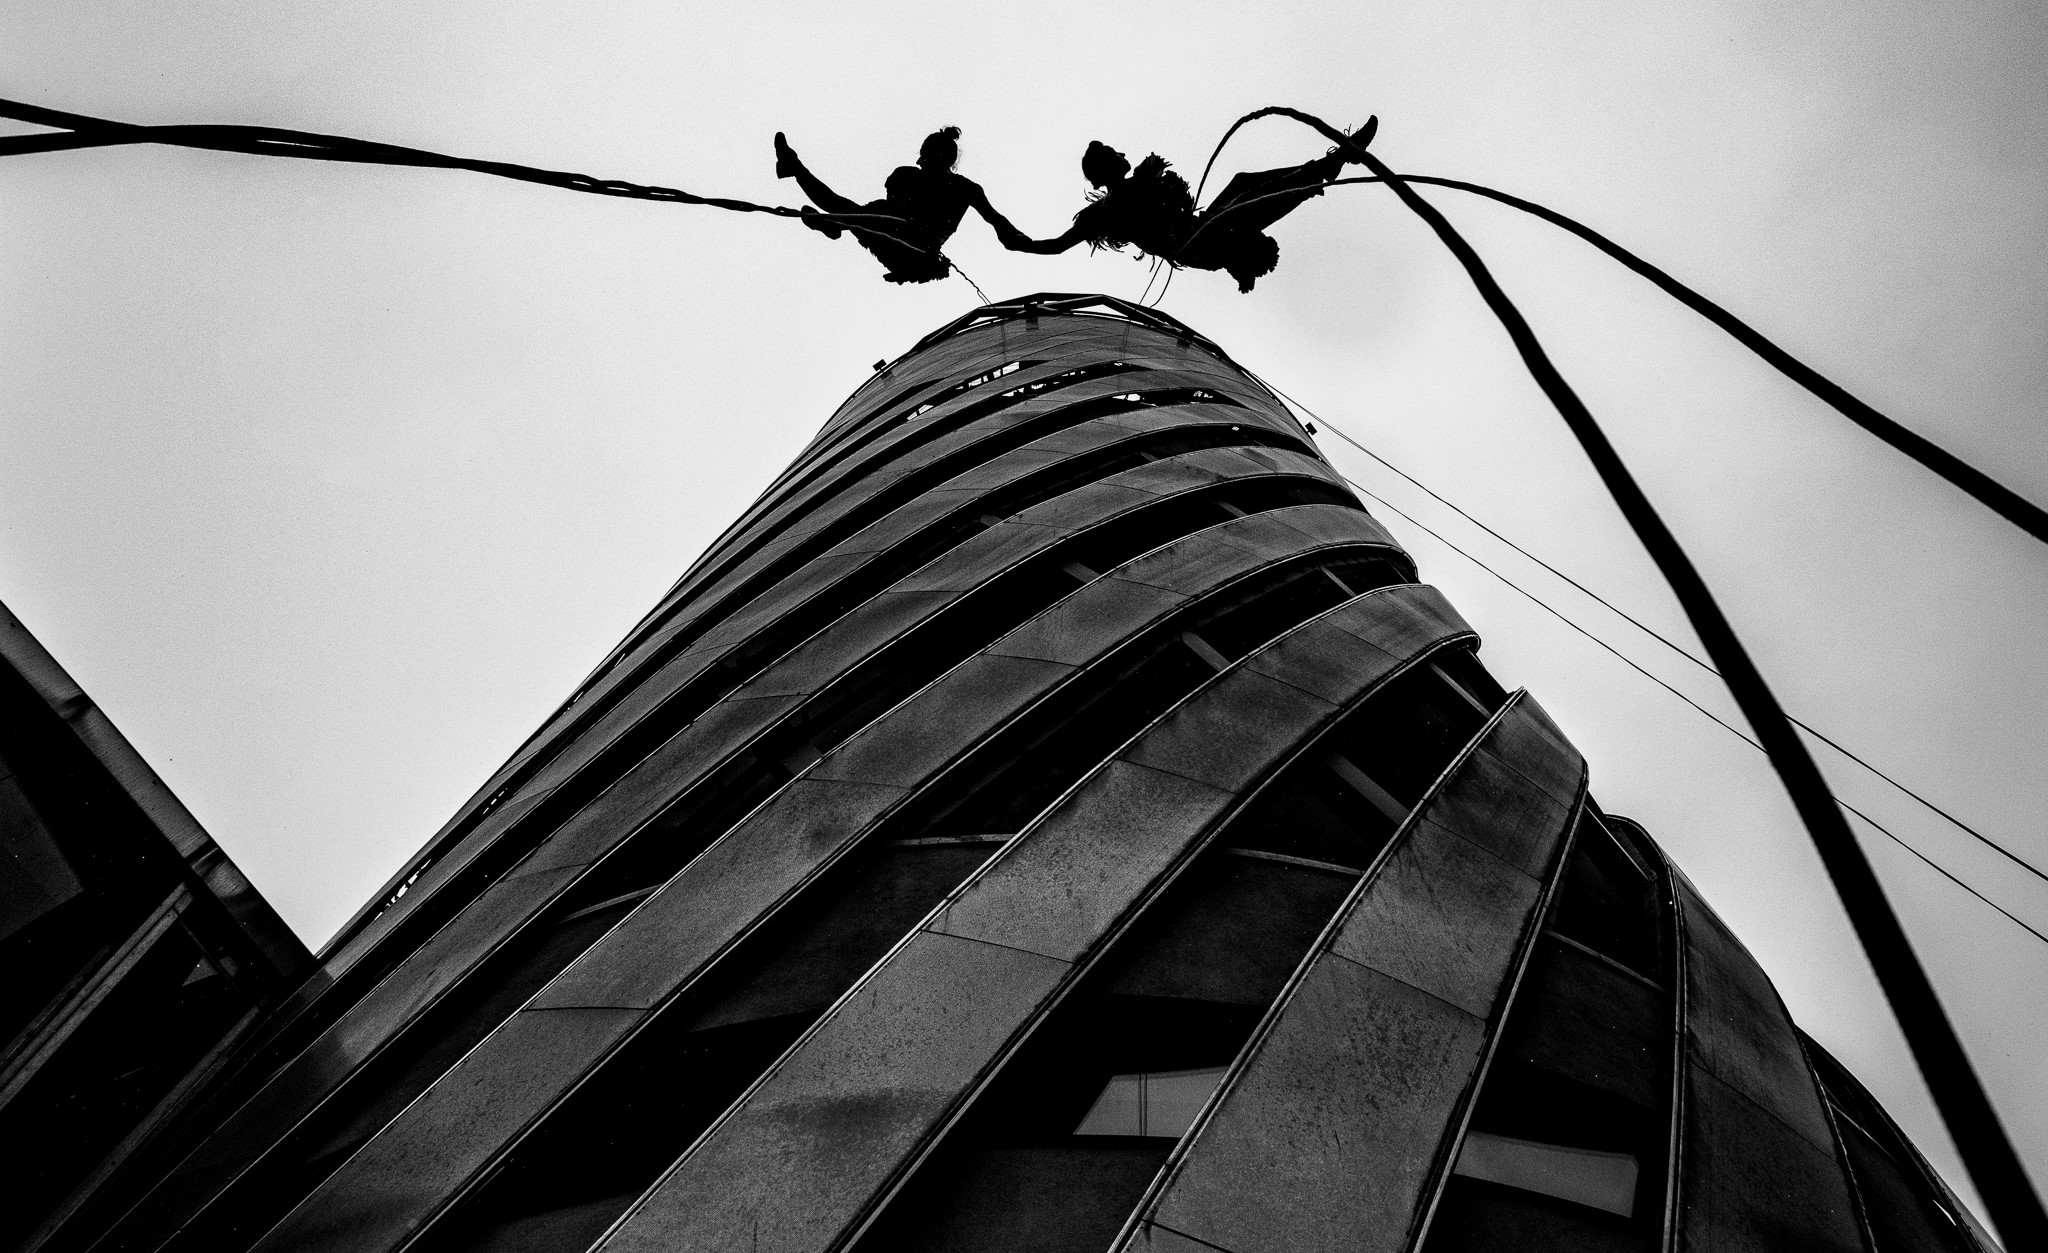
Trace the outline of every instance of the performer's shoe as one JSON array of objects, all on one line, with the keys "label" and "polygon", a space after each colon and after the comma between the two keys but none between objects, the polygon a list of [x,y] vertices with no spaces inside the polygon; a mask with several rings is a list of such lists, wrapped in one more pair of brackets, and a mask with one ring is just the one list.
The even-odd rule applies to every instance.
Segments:
[{"label": "performer's shoe", "polygon": [[[1376,133],[1378,126],[1377,116],[1373,115],[1362,125],[1355,130],[1347,133],[1347,136],[1356,147],[1362,149],[1369,147]],[[1346,151],[1346,159],[1355,163],[1358,159]],[[1345,150],[1332,148],[1332,153]]]},{"label": "performer's shoe", "polygon": [[803,221],[806,226],[823,234],[829,239],[838,239],[843,232],[843,228],[836,223],[824,219],[818,210],[807,205],[800,208]]},{"label": "performer's shoe", "polygon": [[787,143],[785,133],[777,132],[774,137],[774,149],[776,156],[775,174],[777,178],[788,178],[795,177],[802,167],[796,155]]}]

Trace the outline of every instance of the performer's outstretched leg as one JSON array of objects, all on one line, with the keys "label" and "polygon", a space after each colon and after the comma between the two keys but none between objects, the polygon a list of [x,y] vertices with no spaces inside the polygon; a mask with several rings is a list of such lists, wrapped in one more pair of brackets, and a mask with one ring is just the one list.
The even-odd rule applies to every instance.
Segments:
[{"label": "performer's outstretched leg", "polygon": [[[864,206],[837,193],[814,175],[788,145],[784,133],[777,132],[774,139],[776,158],[776,173],[778,178],[794,178],[805,194],[818,209],[836,214],[861,212]],[[810,213],[805,213],[805,224],[835,240],[843,229],[836,224],[818,220]]]},{"label": "performer's outstretched leg", "polygon": [[1265,231],[1306,201],[1322,194],[1324,184],[1338,178],[1347,159],[1336,151],[1321,158],[1295,167],[1238,174],[1202,213],[1178,260],[1191,268],[1227,270],[1237,281],[1241,292],[1249,292],[1257,279],[1271,272],[1277,264],[1278,245]]}]

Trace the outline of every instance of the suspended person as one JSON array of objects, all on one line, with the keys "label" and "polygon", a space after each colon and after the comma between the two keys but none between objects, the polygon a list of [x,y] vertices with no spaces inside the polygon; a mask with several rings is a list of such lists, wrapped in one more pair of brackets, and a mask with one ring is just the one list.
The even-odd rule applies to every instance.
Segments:
[{"label": "suspended person", "polygon": [[[1061,253],[1084,241],[1098,248],[1132,247],[1177,267],[1227,271],[1245,293],[1277,265],[1278,244],[1265,230],[1324,189],[1353,158],[1334,148],[1320,159],[1298,166],[1236,175],[1205,211],[1197,212],[1187,182],[1156,154],[1149,155],[1133,170],[1123,153],[1094,140],[1083,153],[1082,172],[1100,194],[1077,214],[1068,232],[1050,240],[1009,243],[1015,250],[1046,254]],[[1360,148],[1369,143],[1376,128],[1376,117],[1352,134]]]},{"label": "suspended person", "polygon": [[[959,127],[946,127],[925,137],[916,165],[896,167],[885,182],[885,198],[861,205],[837,193],[809,171],[779,131],[774,138],[777,177],[794,179],[820,212],[805,211],[806,224],[833,239],[846,229],[886,267],[885,280],[898,283],[927,282],[947,277],[952,268],[940,251],[957,229],[969,207],[977,211],[1011,247],[1027,238],[991,206],[981,186],[954,171],[958,158]],[[838,215],[874,217],[874,223],[833,221]]]}]

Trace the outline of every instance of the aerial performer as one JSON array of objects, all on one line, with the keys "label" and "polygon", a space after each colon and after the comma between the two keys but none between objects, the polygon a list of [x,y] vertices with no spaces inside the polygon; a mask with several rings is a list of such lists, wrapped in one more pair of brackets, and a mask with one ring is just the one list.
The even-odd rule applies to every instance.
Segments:
[{"label": "aerial performer", "polygon": [[[1046,254],[1061,253],[1084,241],[1098,248],[1134,247],[1173,266],[1226,271],[1237,280],[1240,292],[1250,292],[1257,279],[1271,272],[1277,263],[1278,243],[1264,231],[1311,197],[1318,196],[1352,158],[1336,147],[1322,158],[1294,167],[1237,174],[1207,208],[1197,213],[1188,183],[1157,154],[1147,155],[1134,170],[1125,156],[1099,140],[1090,143],[1081,160],[1083,174],[1101,194],[1076,214],[1072,228],[1054,239],[1005,242],[1015,250]],[[1377,124],[1375,117],[1349,136],[1360,148],[1369,144]]]},{"label": "aerial performer", "polygon": [[[884,263],[888,282],[929,282],[947,277],[952,268],[940,251],[957,229],[969,207],[977,211],[1005,243],[1013,247],[1027,238],[991,206],[981,185],[957,173],[959,127],[945,127],[925,137],[916,166],[898,166],[885,181],[885,198],[861,205],[834,191],[805,166],[780,131],[774,137],[777,178],[794,178],[819,212],[805,209],[805,224],[833,239],[850,229],[859,243]],[[867,218],[871,221],[834,221],[839,216]]]}]

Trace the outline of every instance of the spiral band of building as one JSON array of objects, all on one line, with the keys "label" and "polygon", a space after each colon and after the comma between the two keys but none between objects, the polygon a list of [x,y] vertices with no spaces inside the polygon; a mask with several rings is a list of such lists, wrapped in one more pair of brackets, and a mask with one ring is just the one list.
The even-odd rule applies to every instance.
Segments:
[{"label": "spiral band of building", "polygon": [[1477,660],[1478,638],[1355,497],[1282,404],[1211,343],[1161,314],[1102,297],[1041,296],[975,311],[881,370],[333,947],[220,1074],[181,1099],[32,1248],[205,1251],[1065,1250],[1974,1250],[1991,1247],[1880,1107],[1791,1023],[1764,973],[1644,832],[1591,800],[1586,763],[1527,692],[1505,693]]}]

